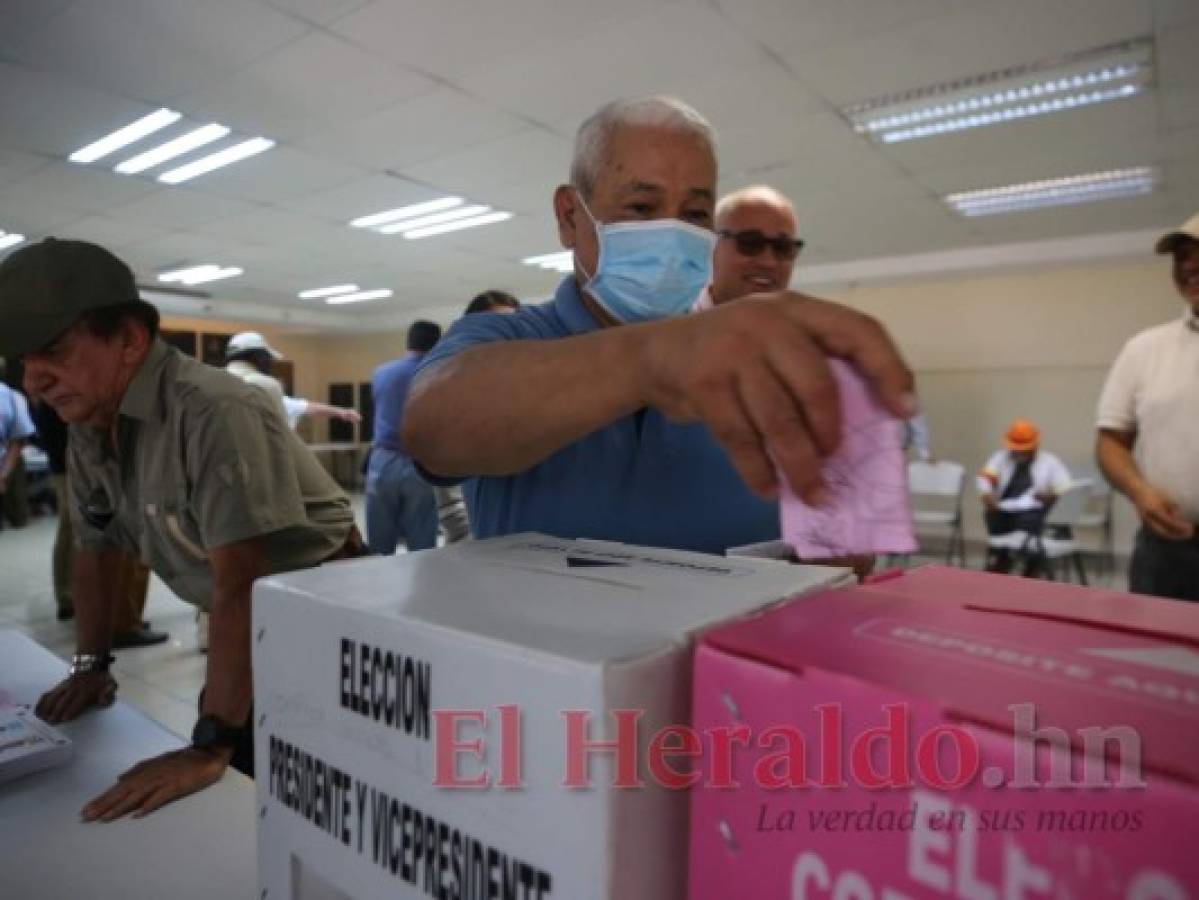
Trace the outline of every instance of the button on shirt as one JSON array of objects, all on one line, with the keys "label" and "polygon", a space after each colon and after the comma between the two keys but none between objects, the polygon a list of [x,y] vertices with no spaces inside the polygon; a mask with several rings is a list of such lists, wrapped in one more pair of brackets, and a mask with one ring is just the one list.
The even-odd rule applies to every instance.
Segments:
[{"label": "button on shirt", "polygon": [[208,551],[249,538],[263,537],[273,573],[317,565],[343,547],[353,523],[349,500],[286,425],[279,405],[267,392],[179,353],[156,339],[122,399],[117,419],[115,454],[107,432],[90,426],[72,425],[69,446],[72,518],[80,544],[92,547],[117,546],[136,554],[183,599],[207,610],[214,585]]},{"label": "button on shirt", "polygon": [[[561,449],[528,470],[508,477],[475,477],[463,484],[474,535],[481,538],[532,530],[566,538],[606,539],[642,545],[721,553],[731,546],[778,539],[779,523],[777,505],[760,500],[747,489],[704,424],[676,424],[654,409],[645,409],[614,422]],[[600,327],[584,305],[573,277],[565,279],[550,303],[524,307],[512,314],[475,314],[460,319],[428,355],[423,367],[430,368],[471,347],[499,340],[551,340],[589,333]]]},{"label": "button on shirt", "polygon": [[1135,451],[1144,479],[1176,501],[1183,517],[1199,523],[1199,341],[1199,323],[1189,314],[1182,319],[1145,330],[1128,341],[1110,371],[1098,405],[1097,428],[1136,433]]},{"label": "button on shirt", "polygon": [[0,382],[0,459],[7,450],[7,445],[13,441],[26,439],[34,435],[36,431],[30,416],[27,402],[23,394]]},{"label": "button on shirt", "polygon": [[379,366],[374,372],[372,378],[372,401],[374,405],[374,424],[373,445],[406,455],[400,436],[404,410],[412,380],[424,357],[423,353],[409,352],[405,356]]}]

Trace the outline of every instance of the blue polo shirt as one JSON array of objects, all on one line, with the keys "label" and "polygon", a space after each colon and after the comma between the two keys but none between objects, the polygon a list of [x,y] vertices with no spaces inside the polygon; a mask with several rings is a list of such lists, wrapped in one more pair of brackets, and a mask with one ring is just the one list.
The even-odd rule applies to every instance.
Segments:
[{"label": "blue polo shirt", "polygon": [[[645,409],[614,422],[565,447],[526,471],[510,476],[469,478],[463,487],[474,536],[483,538],[524,531],[537,531],[564,538],[606,539],[640,545],[722,553],[729,547],[779,538],[778,506],[759,499],[748,490],[704,425],[673,423],[655,409]],[[566,278],[552,301],[507,314],[473,314],[460,319],[422,362],[422,369],[432,367],[470,347],[498,340],[550,340],[584,334],[600,328],[583,303],[573,277]]]},{"label": "blue polo shirt", "polygon": [[377,367],[372,376],[372,399],[374,407],[374,426],[372,438],[372,446],[384,448],[406,455],[401,438],[402,418],[412,380],[425,354],[409,351],[406,355]]}]

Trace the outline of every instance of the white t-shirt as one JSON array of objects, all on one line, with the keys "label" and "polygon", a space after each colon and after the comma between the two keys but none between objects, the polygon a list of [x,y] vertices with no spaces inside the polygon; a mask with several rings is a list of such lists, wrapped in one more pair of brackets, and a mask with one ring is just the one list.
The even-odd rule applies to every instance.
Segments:
[{"label": "white t-shirt", "polygon": [[294,431],[296,429],[299,419],[306,414],[309,406],[309,401],[304,398],[300,398],[284,395],[282,399],[284,409],[288,422],[289,427]]},{"label": "white t-shirt", "polygon": [[1183,516],[1199,523],[1199,325],[1189,313],[1182,319],[1142,331],[1127,342],[1109,373],[1098,405],[1097,428],[1136,433],[1135,452],[1143,477],[1177,503]]},{"label": "white t-shirt", "polygon": [[280,413],[286,417],[285,397],[281,383],[272,376],[261,373],[250,363],[240,360],[236,360],[225,365],[226,371],[266,391],[276,399],[279,405]]},{"label": "white t-shirt", "polygon": [[[1055,454],[1039,449],[1030,469],[1032,484],[1028,490],[1019,496],[1000,501],[1000,508],[1011,512],[1041,508],[1043,504],[1036,498],[1036,494],[1052,493],[1060,495],[1071,486],[1072,478],[1067,468]],[[1001,496],[1016,470],[1016,463],[1010,451],[1004,449],[993,454],[977,477],[977,486],[980,494],[992,493],[997,497]]]}]

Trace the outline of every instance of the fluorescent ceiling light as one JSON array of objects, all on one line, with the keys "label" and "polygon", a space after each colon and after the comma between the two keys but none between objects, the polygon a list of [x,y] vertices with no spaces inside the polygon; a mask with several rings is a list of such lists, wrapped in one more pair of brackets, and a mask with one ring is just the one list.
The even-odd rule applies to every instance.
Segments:
[{"label": "fluorescent ceiling light", "polygon": [[124,174],[136,174],[171,159],[224,137],[230,133],[230,128],[217,124],[210,124],[201,127],[152,149],[122,162],[115,167],[114,171]]},{"label": "fluorescent ceiling light", "polygon": [[389,289],[376,289],[363,291],[326,298],[326,304],[346,304],[386,298],[393,296],[393,291]]},{"label": "fluorescent ceiling light", "polygon": [[418,239],[503,221],[512,218],[513,214],[509,212],[497,211],[469,218],[404,232],[403,236],[407,239]]},{"label": "fluorescent ceiling light", "polygon": [[573,251],[568,250],[524,258],[521,263],[556,272],[569,273],[574,270]]},{"label": "fluorescent ceiling light", "polygon": [[243,269],[235,267],[224,267],[209,264],[197,266],[161,273],[157,278],[163,282],[177,282],[190,286],[237,276],[243,274]]},{"label": "fluorescent ceiling light", "polygon": [[349,223],[352,227],[363,228],[372,228],[381,225],[426,214],[442,211],[459,205],[464,202],[461,197],[448,196],[435,200],[414,204],[361,217],[353,220]]},{"label": "fluorescent ceiling light", "polygon": [[25,241],[25,236],[20,234],[12,233],[7,233],[0,230],[0,250],[6,249],[17,245]]},{"label": "fluorescent ceiling light", "polygon": [[258,137],[234,145],[157,176],[159,181],[169,184],[178,184],[207,173],[218,168],[223,167],[271,149],[276,144],[274,140]]},{"label": "fluorescent ceiling light", "polygon": [[426,227],[446,222],[477,216],[490,211],[490,206],[475,204],[460,207],[446,211],[399,222],[381,227],[376,230],[383,234],[393,234]]},{"label": "fluorescent ceiling light", "polygon": [[298,297],[302,299],[318,299],[333,296],[339,294],[344,294],[358,291],[359,287],[354,284],[344,284],[315,289],[299,292]]},{"label": "fluorescent ceiling light", "polygon": [[181,118],[181,114],[170,109],[162,108],[70,154],[68,159],[73,162],[86,164],[93,162],[109,154],[173,123]]},{"label": "fluorescent ceiling light", "polygon": [[1041,208],[1136,196],[1152,192],[1156,182],[1156,171],[1149,167],[1135,167],[952,194],[943,199],[960,214],[969,217],[1022,211]]},{"label": "fluorescent ceiling light", "polygon": [[971,77],[952,83],[925,87],[898,95],[878,98],[843,108],[840,112],[856,130],[879,143],[889,144],[1036,117],[1136,96],[1151,86],[1153,67],[1153,43],[1145,38],[1080,53],[1065,58]]}]

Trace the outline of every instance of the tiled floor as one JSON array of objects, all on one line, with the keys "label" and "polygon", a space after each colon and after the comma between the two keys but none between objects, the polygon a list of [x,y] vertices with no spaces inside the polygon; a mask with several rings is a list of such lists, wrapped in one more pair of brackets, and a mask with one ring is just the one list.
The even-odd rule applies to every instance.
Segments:
[{"label": "tiled floor", "polygon": [[[207,657],[197,651],[194,607],[178,599],[158,578],[151,578],[145,616],[156,630],[168,631],[171,640],[157,646],[116,651],[117,660],[112,669],[119,684],[118,697],[131,703],[175,733],[188,737],[196,719],[196,701],[204,680]],[[0,533],[0,628],[16,627],[64,659],[69,659],[74,651],[73,622],[60,623],[56,620],[50,559],[57,520],[41,515],[21,529],[4,528]],[[362,529],[362,503],[360,495],[354,499],[355,514]]]},{"label": "tiled floor", "polygon": [[[157,579],[152,577],[146,614],[155,629],[169,631],[170,641],[154,647],[118,651],[114,671],[120,686],[118,695],[181,736],[189,736],[196,716],[196,701],[204,679],[207,657],[197,651],[194,608],[180,601]],[[37,517],[25,528],[0,530],[0,628],[16,627],[67,660],[74,650],[73,623],[59,623],[56,619],[50,572],[50,556],[56,524],[52,517]],[[1122,570],[1109,579],[1093,579],[1093,583],[1116,586],[1126,584]],[[361,495],[353,501],[360,528],[364,527]],[[971,551],[971,563],[978,566],[982,552],[976,548]],[[915,556],[911,564],[937,560]]]}]

